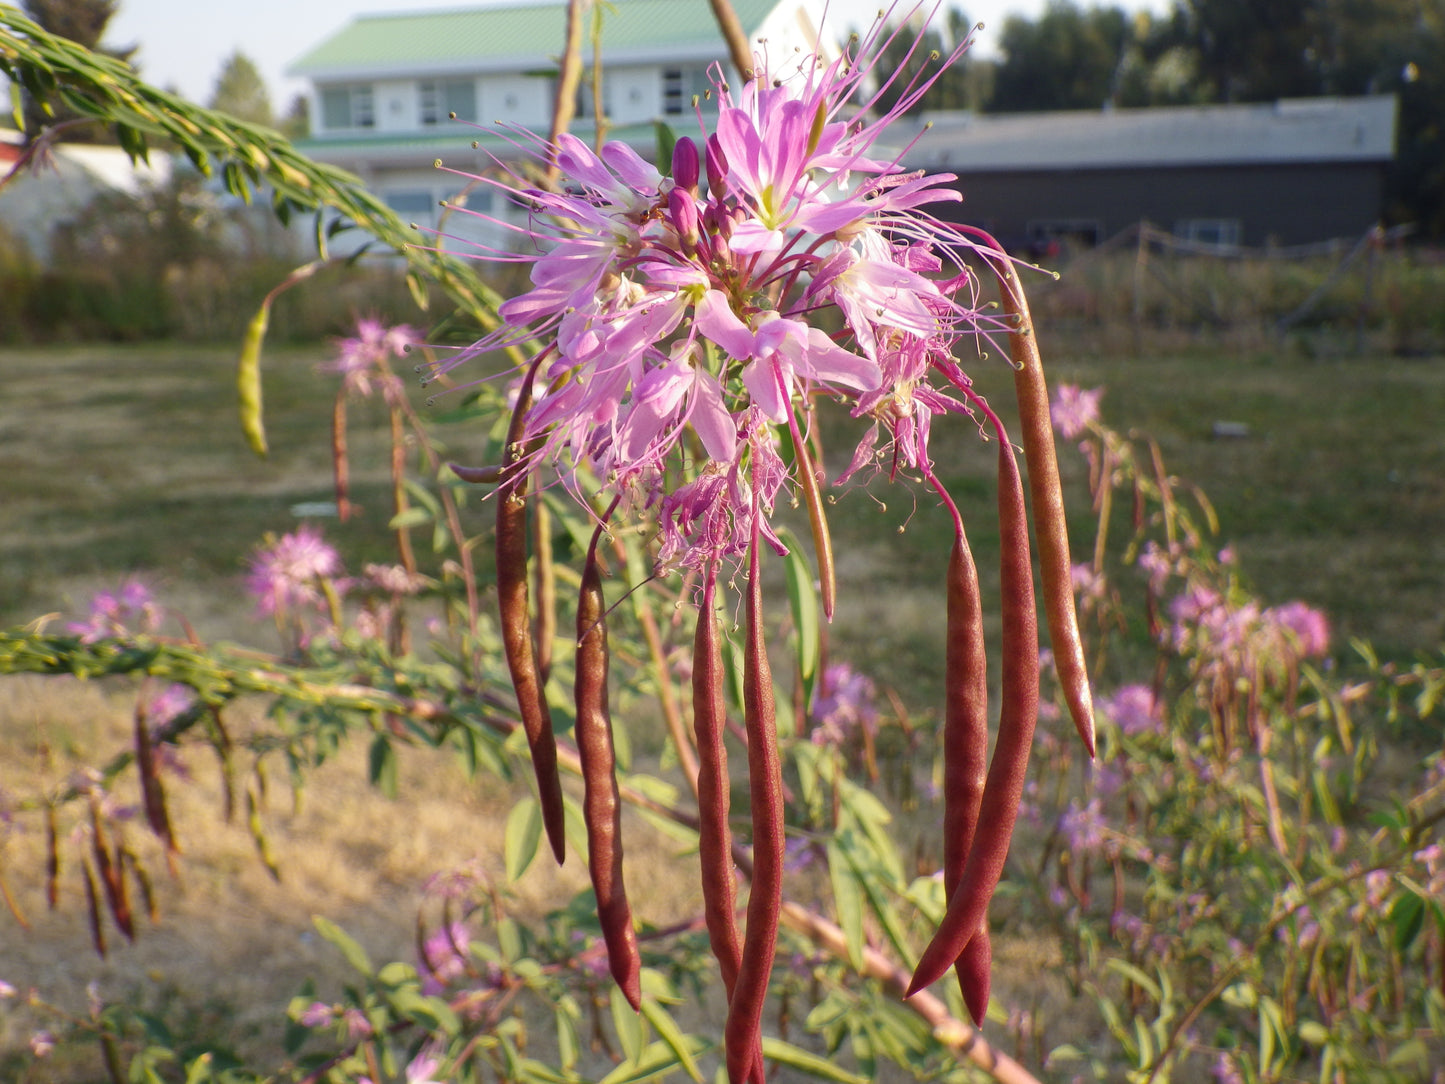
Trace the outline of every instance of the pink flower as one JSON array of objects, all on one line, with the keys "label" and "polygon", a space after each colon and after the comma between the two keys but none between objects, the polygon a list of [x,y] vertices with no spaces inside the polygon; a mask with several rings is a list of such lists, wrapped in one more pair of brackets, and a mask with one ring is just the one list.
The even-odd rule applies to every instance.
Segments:
[{"label": "pink flower", "polygon": [[356,336],[337,341],[337,358],[321,366],[322,370],[341,374],[346,392],[362,397],[369,397],[377,386],[387,395],[400,394],[403,386],[390,369],[389,358],[403,355],[409,343],[419,341],[422,337],[408,325],[387,326],[375,318],[362,318],[357,321]]},{"label": "pink flower", "polygon": [[29,1041],[29,1045],[33,1055],[37,1058],[43,1058],[53,1051],[57,1043],[56,1037],[49,1030],[41,1030],[32,1034]]},{"label": "pink flower", "polygon": [[1103,714],[1115,722],[1124,734],[1131,735],[1160,731],[1162,724],[1162,711],[1150,688],[1144,685],[1132,684],[1121,687],[1099,703]]},{"label": "pink flower", "polygon": [[735,89],[714,71],[715,127],[678,139],[668,177],[620,142],[595,150],[566,133],[553,145],[519,128],[512,133],[518,148],[558,164],[570,187],[560,193],[532,187],[517,170],[474,179],[537,211],[524,228],[496,218],[493,225],[513,232],[522,248],[514,253],[479,247],[478,258],[530,263],[530,289],[501,305],[502,327],[437,364],[433,377],[493,350],[542,341],[535,401],[524,423],[532,470],[550,470],[586,504],[598,496],[581,488],[593,477],[628,507],[659,509],[663,519],[660,566],[699,568],[743,551],[758,516],[761,536],[777,544],[767,522],[778,496],[804,486],[775,450],[781,438],[801,440],[810,398],[822,392],[852,403],[854,416],[872,421],[850,474],[887,454],[878,437],[891,436],[898,462],[931,476],[927,447],[934,414],[966,412],[977,398],[958,363],[960,340],[1002,328],[997,317],[978,310],[964,254],[976,248],[964,235],[917,210],[926,202],[960,199],[949,175],[908,174],[877,141],[933,80],[911,86],[890,111],[872,117],[865,106],[897,73],[874,69],[892,34],[880,23],[851,54],[832,60],[793,57]]},{"label": "pink flower", "polygon": [[118,592],[99,592],[91,598],[88,621],[69,623],[67,630],[79,635],[84,643],[94,643],[103,638],[152,633],[159,627],[161,614],[149,588],[137,579],[125,581]]},{"label": "pink flower", "polygon": [[263,615],[280,614],[318,605],[321,601],[320,580],[337,577],[343,569],[337,551],[322,539],[320,530],[304,525],[295,531],[273,540],[254,555],[250,562],[251,570],[247,578],[247,588],[257,600],[259,610]]},{"label": "pink flower", "polygon": [[450,982],[461,976],[466,972],[470,956],[468,951],[470,942],[469,931],[463,922],[453,922],[436,930],[424,940],[421,950],[422,992],[428,995],[441,994]]},{"label": "pink flower", "polygon": [[1330,641],[1328,622],[1324,614],[1300,601],[1293,601],[1265,611],[1265,618],[1291,638],[1301,656],[1305,658],[1318,658],[1328,654]]},{"label": "pink flower", "polygon": [[1062,383],[1057,387],[1050,411],[1053,425],[1065,439],[1071,440],[1080,436],[1089,425],[1097,421],[1100,413],[1099,406],[1104,388],[1084,389],[1076,385]]},{"label": "pink flower", "polygon": [[876,732],[877,727],[876,689],[870,677],[856,672],[848,663],[834,663],[825,668],[817,690],[812,710],[815,727],[810,738],[817,745],[843,746],[853,735]]},{"label": "pink flower", "polygon": [[307,1006],[300,1015],[299,1022],[307,1027],[318,1028],[330,1024],[334,1018],[335,1013],[332,1006],[322,1002],[316,1001]]}]

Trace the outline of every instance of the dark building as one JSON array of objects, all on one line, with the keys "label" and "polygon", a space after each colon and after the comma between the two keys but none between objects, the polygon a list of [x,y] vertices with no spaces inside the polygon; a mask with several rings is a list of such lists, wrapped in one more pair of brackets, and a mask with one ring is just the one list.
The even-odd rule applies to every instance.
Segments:
[{"label": "dark building", "polygon": [[965,202],[930,207],[942,217],[982,226],[1013,248],[1039,244],[1058,237],[1094,244],[1143,219],[1184,239],[1231,246],[1295,245],[1362,233],[1380,218],[1386,173],[1394,155],[1397,108],[1394,96],[1381,96],[1289,100],[1266,104],[993,115],[942,112],[924,117],[932,123],[902,160],[908,168],[957,173]]}]

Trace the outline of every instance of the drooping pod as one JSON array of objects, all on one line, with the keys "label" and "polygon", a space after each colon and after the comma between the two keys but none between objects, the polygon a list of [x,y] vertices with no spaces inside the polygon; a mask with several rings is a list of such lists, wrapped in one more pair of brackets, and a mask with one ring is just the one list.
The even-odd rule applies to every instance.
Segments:
[{"label": "drooping pod", "polygon": [[[948,566],[944,749],[944,885],[947,901],[951,902],[959,888],[979,821],[988,766],[988,716],[987,665],[981,596],[977,572],[960,518]],[[977,1024],[988,1002],[989,952],[985,920],[980,949],[972,949],[975,939],[957,961],[956,970],[964,1001]]]},{"label": "drooping pod", "polygon": [[1026,507],[1022,484],[1013,451],[999,429],[999,500],[1003,650],[1001,666],[1002,699],[998,735],[984,786],[981,809],[958,889],[949,903],[943,922],[921,957],[906,995],[911,995],[933,983],[962,957],[986,920],[988,907],[1004,868],[1023,791],[1038,712],[1039,692],[1039,652]]},{"label": "drooping pod", "polygon": [[698,757],[699,851],[705,917],[711,945],[729,1000],[733,994],[741,961],[742,945],[736,919],[736,881],[731,849],[729,768],[725,743],[724,670],[715,601],[716,569],[711,567],[706,572],[696,628],[692,666],[693,715]]},{"label": "drooping pod", "polygon": [[1058,678],[1076,728],[1091,758],[1095,752],[1095,729],[1091,693],[1074,600],[1068,535],[1045,377],[1026,299],[1011,262],[1004,256],[994,261],[1005,313],[1012,318],[1010,344],[1020,421],[1020,434],[1028,471],[1044,605]]},{"label": "drooping pod", "polygon": [[747,921],[737,981],[730,999],[725,1031],[726,1063],[731,1084],[742,1084],[751,1075],[761,1079],[761,1020],[775,954],[781,908],[784,865],[784,801],[772,679],[763,624],[758,512],[755,504],[745,610],[746,634],[744,657],[744,706],[747,737],[754,868],[747,910]]},{"label": "drooping pod", "polygon": [[525,374],[507,433],[497,500],[495,540],[496,574],[500,620],[504,650],[534,768],[544,827],[557,862],[565,860],[564,813],[554,734],[541,674],[534,653],[530,623],[527,566],[527,521],[526,492],[528,481],[522,439],[527,415],[532,403],[532,385],[542,354]]},{"label": "drooping pod", "polygon": [[575,733],[584,781],[584,813],[589,847],[589,874],[593,886],[611,974],[635,1011],[640,1009],[640,955],[624,881],[621,830],[621,802],[615,773],[615,755],[607,688],[609,661],[605,617],[606,609],[596,549],[601,527],[593,535],[584,568],[577,612],[577,648],[575,664]]}]

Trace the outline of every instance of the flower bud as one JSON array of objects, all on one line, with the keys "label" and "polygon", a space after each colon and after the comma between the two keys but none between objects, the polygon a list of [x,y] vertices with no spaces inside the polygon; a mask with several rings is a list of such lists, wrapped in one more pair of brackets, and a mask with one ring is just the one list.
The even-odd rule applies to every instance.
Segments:
[{"label": "flower bud", "polygon": [[694,251],[698,240],[699,221],[697,209],[693,195],[681,185],[673,188],[668,194],[668,214],[684,250],[690,254]]},{"label": "flower bud", "polygon": [[706,140],[706,167],[709,190],[714,199],[720,201],[726,197],[725,177],[728,169],[727,160],[715,132]]},{"label": "flower bud", "polygon": [[672,177],[677,186],[696,195],[699,180],[700,164],[698,149],[694,141],[690,138],[685,136],[678,139],[674,146],[672,161]]}]

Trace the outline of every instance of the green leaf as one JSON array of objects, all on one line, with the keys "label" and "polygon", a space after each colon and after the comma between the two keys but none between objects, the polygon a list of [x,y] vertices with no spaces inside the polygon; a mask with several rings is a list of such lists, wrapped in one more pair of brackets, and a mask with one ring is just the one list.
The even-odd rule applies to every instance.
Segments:
[{"label": "green leaf", "polygon": [[369,978],[373,973],[373,967],[365,950],[353,939],[332,922],[322,916],[314,915],[312,921],[319,934],[338,949],[353,969]]},{"label": "green leaf", "polygon": [[504,857],[506,873],[509,882],[515,883],[523,876],[538,852],[543,827],[539,804],[529,795],[518,802],[509,813],[504,834]]},{"label": "green leaf", "polygon": [[702,1084],[702,1076],[690,1051],[687,1038],[670,1015],[658,1002],[651,998],[644,998],[641,1003],[641,1011],[660,1037],[675,1053],[679,1062],[690,1077],[698,1084]]},{"label": "green leaf", "polygon": [[1324,1046],[1330,1041],[1330,1035],[1328,1029],[1318,1022],[1311,1020],[1305,1020],[1298,1023],[1297,1030],[1299,1038],[1304,1042],[1313,1046]]},{"label": "green leaf", "polygon": [[1105,962],[1106,969],[1116,972],[1142,989],[1157,1003],[1161,1000],[1160,990],[1156,982],[1136,966],[1118,958],[1111,958]]},{"label": "green leaf", "polygon": [[435,517],[431,511],[422,507],[413,506],[398,513],[391,518],[388,523],[388,530],[399,530],[425,526],[433,523]]},{"label": "green leaf", "polygon": [[858,877],[838,838],[828,840],[827,849],[829,871],[838,922],[843,931],[850,964],[855,970],[861,970],[863,962],[864,933],[863,924],[863,894],[858,882]]},{"label": "green leaf", "polygon": [[810,705],[821,659],[821,645],[819,607],[813,584],[814,576],[810,563],[801,544],[791,531],[784,529],[778,532],[789,551],[783,562],[791,611],[797,638],[797,660],[804,690],[803,705]]},{"label": "green leaf", "polygon": [[[636,1060],[624,1062],[601,1080],[598,1084],[637,1084],[666,1074],[679,1067],[677,1056],[669,1045],[659,1040],[649,1045]],[[700,1045],[692,1053],[697,1054],[704,1048]]]},{"label": "green leaf", "polygon": [[383,733],[376,735],[371,744],[368,757],[370,782],[381,791],[384,796],[391,800],[396,800],[398,792],[398,764],[394,749],[388,735]]},{"label": "green leaf", "polygon": [[867,1079],[849,1072],[834,1062],[813,1054],[774,1037],[763,1037],[762,1044],[764,1057],[820,1079],[833,1081],[839,1084],[871,1084]]},{"label": "green leaf", "polygon": [[656,160],[659,169],[670,175],[673,154],[677,139],[676,132],[666,123],[660,119],[654,121],[654,128],[656,152]]},{"label": "green leaf", "polygon": [[268,452],[263,416],[260,356],[269,321],[270,299],[269,294],[247,326],[239,356],[236,379],[241,427],[248,445],[257,456],[265,457]]},{"label": "green leaf", "polygon": [[614,1025],[620,1045],[627,1060],[635,1065],[639,1065],[644,1053],[644,1037],[643,1019],[631,1006],[622,992],[615,985],[610,988],[610,1007]]},{"label": "green leaf", "polygon": [[1396,899],[1390,913],[1390,921],[1394,931],[1395,947],[1402,952],[1409,948],[1422,928],[1425,912],[1425,903],[1421,897],[1412,893],[1404,893]]}]

